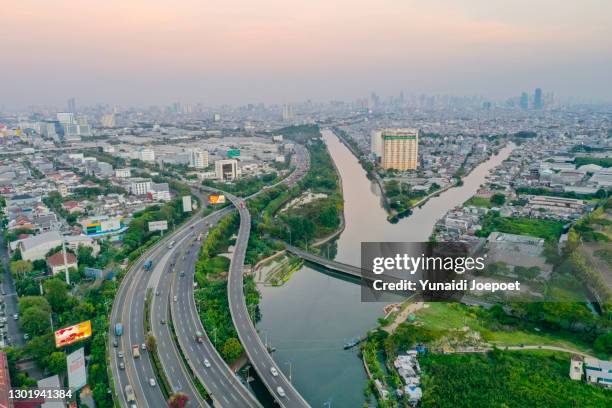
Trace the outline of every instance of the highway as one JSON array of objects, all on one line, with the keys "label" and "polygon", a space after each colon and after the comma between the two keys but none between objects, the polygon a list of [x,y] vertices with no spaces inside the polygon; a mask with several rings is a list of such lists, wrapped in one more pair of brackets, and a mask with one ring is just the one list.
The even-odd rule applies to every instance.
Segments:
[{"label": "highway", "polygon": [[[188,395],[189,399],[187,406],[196,407],[208,407],[207,403],[202,397],[192,381],[191,376],[184,364],[179,352],[178,347],[174,341],[169,324],[169,312],[171,293],[169,281],[176,275],[176,268],[170,265],[175,264],[180,255],[181,249],[165,252],[153,273],[152,284],[153,288],[151,297],[150,314],[151,330],[156,340],[158,356],[165,376],[168,381],[173,392],[181,391]],[[176,242],[174,248],[186,247],[193,239],[193,234],[189,234],[180,241]],[[200,226],[203,222],[198,222],[195,226]]]},{"label": "highway", "polygon": [[[174,268],[162,274],[158,286],[160,305],[153,308],[153,330],[156,336],[166,339],[165,330],[169,335],[168,322],[173,322],[179,345],[192,371],[207,390],[215,402],[215,407],[262,407],[256,399],[224,362],[207,336],[202,344],[195,341],[197,331],[205,333],[196,310],[193,294],[193,287],[195,267],[201,243],[196,237],[201,233],[205,236],[209,228],[206,224],[214,225],[218,220],[232,211],[231,206],[207,216],[186,240],[175,246],[173,251],[169,252],[168,257],[176,260]],[[158,342],[159,355],[169,360],[168,368],[164,364],[164,370],[172,383],[173,371],[179,368],[173,367],[171,360],[175,358],[174,364],[183,364],[179,356],[173,356],[172,349],[176,345],[173,341],[169,344]],[[210,367],[204,367],[204,358],[209,361]],[[168,319],[168,298],[170,313],[172,319]],[[161,324],[161,319],[165,320],[167,324]]]},{"label": "highway", "polygon": [[[109,339],[114,339],[114,325],[118,322],[123,323],[124,334],[118,338],[120,346],[115,350],[109,340],[109,352],[115,388],[120,405],[128,406],[123,389],[129,384],[133,386],[139,406],[161,407],[167,406],[159,387],[151,387],[148,383],[150,378],[156,378],[146,351],[139,360],[132,358],[131,345],[145,343],[144,322],[144,302],[148,288],[153,288],[155,294],[151,306],[152,330],[157,340],[158,354],[165,374],[175,391],[181,390],[190,396],[190,406],[205,406],[191,381],[166,324],[161,323],[162,315],[167,323],[168,303],[170,301],[170,313],[174,322],[181,322],[174,325],[178,342],[192,371],[205,386],[213,398],[214,406],[229,407],[262,407],[223,361],[206,334],[204,343],[195,343],[195,331],[204,331],[198,316],[193,295],[193,277],[199,246],[189,244],[196,236],[194,230],[201,230],[206,222],[212,223],[231,211],[230,206],[210,215],[204,220],[196,216],[164,240],[156,245],[137,261],[122,281],[113,305],[109,330]],[[296,168],[288,177],[277,184],[295,185],[307,172],[309,167],[308,151],[297,144],[294,157]],[[303,398],[288,384],[287,402]],[[153,272],[143,272],[143,265],[149,259],[154,260]],[[208,356],[211,367],[203,367],[203,356]],[[169,251],[168,244],[172,239],[176,242],[174,251]],[[244,236],[244,219],[241,211],[241,230]],[[250,216],[246,210],[249,219],[246,230],[247,238],[250,227]],[[120,360],[125,362],[125,371],[119,368]],[[174,272],[167,264],[175,262]],[[244,260],[244,251],[239,262],[241,266]],[[118,357],[119,350],[125,354],[123,358]],[[185,276],[180,277],[180,270],[185,271]],[[254,332],[257,339],[261,344],[258,335]],[[172,301],[177,295],[177,302]]]},{"label": "highway", "polygon": [[[167,252],[167,245],[170,240],[180,241],[192,233],[191,226],[203,223],[202,218],[196,215],[182,226],[163,240],[158,243],[143,256],[137,260],[122,281],[114,300],[109,327],[109,349],[110,363],[117,396],[121,406],[128,406],[124,392],[125,386],[129,384],[133,387],[137,402],[137,406],[146,407],[163,407],[167,406],[165,399],[158,386],[153,387],[149,385],[149,378],[156,378],[147,351],[141,352],[141,357],[137,359],[133,358],[131,346],[135,344],[139,345],[145,342],[144,321],[144,305],[147,289],[155,287],[155,279],[162,271],[164,263],[159,267],[159,262]],[[173,377],[177,389],[189,394],[192,387],[186,375],[178,375]],[[124,332],[121,336],[115,337],[114,328],[117,322],[122,323]],[[149,259],[153,261],[155,266],[151,272],[145,272],[143,268],[144,263]],[[191,401],[197,401],[197,395],[190,395]],[[118,347],[113,347],[114,339],[118,340]],[[125,369],[120,369],[120,362],[124,363]],[[119,358],[119,352],[123,352],[124,358]],[[180,372],[177,365],[175,372]],[[182,362],[178,359],[177,364]]]},{"label": "highway", "polygon": [[[238,209],[240,216],[240,224],[239,231],[230,265],[228,281],[228,297],[231,315],[241,343],[251,363],[261,379],[281,407],[310,407],[307,403],[288,380],[276,364],[261,340],[247,310],[243,287],[244,281],[244,261],[249,239],[251,223],[251,216],[243,200],[228,194],[227,196]],[[276,375],[271,374],[274,368]]]}]

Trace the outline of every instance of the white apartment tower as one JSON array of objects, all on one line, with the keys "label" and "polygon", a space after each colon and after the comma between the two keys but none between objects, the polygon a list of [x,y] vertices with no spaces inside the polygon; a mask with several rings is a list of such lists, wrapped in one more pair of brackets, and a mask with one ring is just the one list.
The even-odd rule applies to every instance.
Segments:
[{"label": "white apartment tower", "polygon": [[209,158],[207,150],[193,149],[189,151],[189,167],[199,169],[203,169],[209,166]]}]

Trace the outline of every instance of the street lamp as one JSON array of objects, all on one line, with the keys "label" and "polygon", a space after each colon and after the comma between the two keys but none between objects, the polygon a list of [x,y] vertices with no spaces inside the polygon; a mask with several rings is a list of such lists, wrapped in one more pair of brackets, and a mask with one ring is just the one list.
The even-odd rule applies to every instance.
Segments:
[{"label": "street lamp", "polygon": [[285,364],[288,364],[289,368],[289,380],[291,384],[292,381],[292,362],[290,361],[286,361]]}]

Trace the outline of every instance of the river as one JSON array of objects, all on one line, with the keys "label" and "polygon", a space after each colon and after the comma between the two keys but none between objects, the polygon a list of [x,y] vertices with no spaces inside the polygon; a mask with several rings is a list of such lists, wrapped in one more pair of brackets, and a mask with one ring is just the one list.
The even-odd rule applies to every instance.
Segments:
[{"label": "river", "polygon": [[[263,339],[267,339],[277,350],[272,356],[288,377],[290,369],[293,383],[312,407],[321,407],[329,400],[334,408],[355,408],[363,406],[366,375],[356,350],[343,351],[343,344],[350,339],[360,336],[377,325],[377,319],[382,316],[382,303],[362,303],[360,287],[356,284],[328,273],[322,273],[305,264],[283,287],[261,287],[262,298],[261,302],[262,320],[257,324]],[[360,245],[362,241],[427,241],[435,223],[449,210],[470,198],[484,181],[489,170],[500,164],[511,153],[512,147],[505,147],[499,153],[477,167],[465,178],[463,186],[451,189],[431,199],[421,208],[415,209],[412,215],[393,224],[386,221],[387,214],[381,205],[380,193],[375,183],[368,180],[358,161],[330,130],[322,130],[323,137],[342,177],[346,228],[336,241],[337,249],[335,259],[355,265],[360,263]]]}]

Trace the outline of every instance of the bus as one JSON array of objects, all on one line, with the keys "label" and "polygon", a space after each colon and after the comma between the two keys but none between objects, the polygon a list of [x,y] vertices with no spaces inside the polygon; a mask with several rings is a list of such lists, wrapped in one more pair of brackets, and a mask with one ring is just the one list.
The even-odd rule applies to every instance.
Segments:
[{"label": "bus", "polygon": [[121,336],[123,332],[123,328],[121,323],[116,323],[115,326],[115,335],[117,336]]}]

